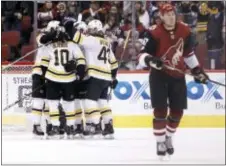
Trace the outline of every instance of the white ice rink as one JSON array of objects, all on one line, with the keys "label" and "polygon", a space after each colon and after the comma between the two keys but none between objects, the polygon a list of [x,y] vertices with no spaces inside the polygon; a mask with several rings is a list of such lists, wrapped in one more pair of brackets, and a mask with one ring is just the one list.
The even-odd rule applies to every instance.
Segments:
[{"label": "white ice rink", "polygon": [[51,164],[85,164],[83,163],[92,164],[168,164],[193,164],[191,163],[200,164],[225,164],[225,129],[179,129],[174,138],[175,152],[174,156],[172,156],[170,161],[159,161],[155,154],[156,146],[154,138],[151,129],[116,129],[115,140],[34,140],[29,132],[22,135],[19,135],[15,133],[3,133],[2,148],[2,160],[3,164],[44,164],[42,163]]}]

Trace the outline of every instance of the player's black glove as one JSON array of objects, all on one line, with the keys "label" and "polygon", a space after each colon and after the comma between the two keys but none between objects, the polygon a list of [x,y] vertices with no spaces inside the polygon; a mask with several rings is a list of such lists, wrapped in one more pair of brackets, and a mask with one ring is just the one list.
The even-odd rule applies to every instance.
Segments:
[{"label": "player's black glove", "polygon": [[203,69],[199,67],[196,67],[192,69],[191,72],[194,76],[194,79],[196,83],[201,83],[206,84],[209,78],[208,76]]},{"label": "player's black glove", "polygon": [[77,68],[76,61],[75,60],[70,60],[66,65],[65,63],[64,68],[66,72],[69,72],[76,71],[76,66]]},{"label": "player's black glove", "polygon": [[76,76],[78,81],[79,79],[79,81],[83,80],[84,76],[85,78],[86,70],[86,66],[84,65],[78,65],[76,69],[77,71]]},{"label": "player's black glove", "polygon": [[112,89],[115,89],[118,83],[118,80],[117,79],[113,79],[110,86],[111,86]]},{"label": "player's black glove", "polygon": [[145,64],[149,67],[150,67],[154,68],[158,70],[162,70],[163,66],[163,62],[157,57],[151,56],[146,56],[145,59]]},{"label": "player's black glove", "polygon": [[58,41],[65,42],[69,40],[69,37],[67,33],[61,31],[57,31],[56,37],[55,37],[54,41]]}]

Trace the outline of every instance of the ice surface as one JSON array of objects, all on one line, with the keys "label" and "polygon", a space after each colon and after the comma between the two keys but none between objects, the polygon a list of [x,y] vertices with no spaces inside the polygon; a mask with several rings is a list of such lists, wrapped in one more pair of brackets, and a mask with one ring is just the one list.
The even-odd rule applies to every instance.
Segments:
[{"label": "ice surface", "polygon": [[174,156],[172,156],[170,161],[159,161],[155,154],[156,148],[155,140],[152,134],[152,129],[116,129],[115,140],[104,140],[100,139],[96,140],[52,140],[35,140],[31,133],[7,133],[3,133],[2,152],[2,160],[3,164],[82,164],[86,163],[89,164],[157,164],[225,164],[225,129],[178,129],[178,133],[174,137],[175,152]]}]

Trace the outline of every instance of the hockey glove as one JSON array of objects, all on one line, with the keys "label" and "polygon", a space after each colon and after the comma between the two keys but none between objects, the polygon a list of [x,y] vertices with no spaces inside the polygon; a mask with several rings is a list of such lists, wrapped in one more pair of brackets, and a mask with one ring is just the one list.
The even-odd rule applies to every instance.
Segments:
[{"label": "hockey glove", "polygon": [[84,65],[78,65],[76,69],[77,70],[77,74],[76,75],[78,81],[79,79],[79,81],[83,80],[84,76],[85,78],[86,70],[86,66]]},{"label": "hockey glove", "polygon": [[77,64],[76,66],[76,61],[75,60],[71,60],[66,64],[64,66],[66,72],[71,72],[76,70]]},{"label": "hockey glove", "polygon": [[118,80],[117,79],[113,79],[113,81],[111,83],[111,88],[114,89],[115,89],[118,83]]},{"label": "hockey glove", "polygon": [[207,74],[205,73],[203,69],[199,67],[196,67],[192,69],[191,72],[194,76],[194,79],[196,83],[208,84],[207,83],[207,82],[209,78]]},{"label": "hockey glove", "polygon": [[150,67],[154,68],[158,70],[162,70],[163,66],[163,62],[157,57],[147,56],[145,58],[145,64],[149,67]]},{"label": "hockey glove", "polygon": [[60,31],[58,31],[56,36],[55,41],[59,41],[64,42],[69,40],[69,37],[67,33]]},{"label": "hockey glove", "polygon": [[52,29],[51,31],[46,33],[47,34],[42,35],[40,39],[40,43],[45,44],[51,41],[55,41],[54,40],[57,34],[57,31]]}]

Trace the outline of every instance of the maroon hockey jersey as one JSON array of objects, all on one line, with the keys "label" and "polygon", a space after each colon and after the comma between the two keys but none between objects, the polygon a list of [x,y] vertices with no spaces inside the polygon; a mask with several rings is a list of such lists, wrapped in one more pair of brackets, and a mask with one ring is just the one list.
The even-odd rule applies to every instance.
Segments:
[{"label": "maroon hockey jersey", "polygon": [[[186,57],[190,56],[194,54],[192,47],[193,46],[193,42],[191,36],[191,32],[189,27],[183,23],[177,21],[175,29],[170,31],[166,30],[162,24],[159,25],[154,29],[148,31],[148,41],[143,51],[141,52],[145,52],[153,56],[158,56],[165,64],[179,69],[184,70],[186,69],[186,66],[184,62],[184,57]],[[167,74],[178,77],[184,76],[176,71],[165,69],[164,69]]]}]

